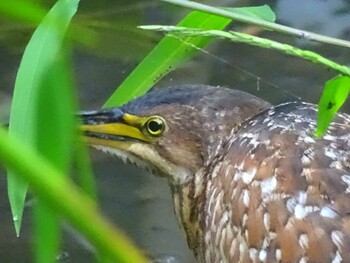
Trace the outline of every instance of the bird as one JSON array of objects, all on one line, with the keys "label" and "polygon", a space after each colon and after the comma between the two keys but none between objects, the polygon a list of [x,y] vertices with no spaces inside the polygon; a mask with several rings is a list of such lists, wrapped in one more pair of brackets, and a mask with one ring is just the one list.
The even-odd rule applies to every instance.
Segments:
[{"label": "bird", "polygon": [[313,136],[317,125],[317,106],[308,102],[295,101],[274,105],[246,92],[224,87],[204,85],[178,85],[151,91],[118,107],[82,112],[80,116],[82,123],[80,129],[89,145],[130,162],[168,180],[172,194],[175,213],[185,232],[188,245],[198,262],[212,263],[221,262],[240,262],[327,263],[350,262],[350,116],[344,113],[338,113],[322,138]]}]

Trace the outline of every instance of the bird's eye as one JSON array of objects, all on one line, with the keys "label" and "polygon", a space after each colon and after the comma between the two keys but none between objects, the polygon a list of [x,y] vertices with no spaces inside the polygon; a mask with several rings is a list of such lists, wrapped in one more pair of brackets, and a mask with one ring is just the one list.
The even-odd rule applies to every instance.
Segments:
[{"label": "bird's eye", "polygon": [[145,124],[145,127],[148,133],[153,136],[158,136],[162,134],[164,132],[165,128],[165,123],[163,119],[159,117],[151,117],[150,120],[149,118]]}]

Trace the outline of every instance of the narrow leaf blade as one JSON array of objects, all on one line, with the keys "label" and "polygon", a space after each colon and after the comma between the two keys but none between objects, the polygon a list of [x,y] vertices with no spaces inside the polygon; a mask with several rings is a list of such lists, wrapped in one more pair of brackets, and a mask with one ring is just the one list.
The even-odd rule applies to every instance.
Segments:
[{"label": "narrow leaf blade", "polygon": [[[67,176],[70,170],[72,161],[72,150],[76,136],[75,121],[73,113],[76,109],[73,97],[71,75],[68,69],[70,68],[64,57],[63,52],[61,56],[58,54],[51,65],[49,65],[44,74],[38,89],[34,112],[35,136],[36,140],[35,145],[39,152],[49,160],[61,173],[61,175]],[[61,237],[59,217],[55,211],[49,206],[43,200],[39,199],[34,210],[34,222],[36,234],[35,237],[36,241],[35,243],[37,263],[45,263],[54,262],[59,249]]]},{"label": "narrow leaf blade", "polygon": [[[190,59],[202,48],[209,44],[211,39],[207,37],[190,37],[192,36],[175,37],[168,34],[159,43],[144,59],[134,70],[105,103],[104,107],[113,107],[124,103],[129,100],[139,96],[146,92],[156,83],[169,72],[177,67],[182,63]],[[177,26],[184,27],[190,27],[211,30],[220,30],[225,28],[231,21],[231,19],[205,13],[194,11],[185,17]],[[230,11],[244,12],[244,14],[271,21],[275,17],[271,9],[266,5],[261,7],[235,8],[231,8]]]},{"label": "narrow leaf blade", "polygon": [[336,113],[339,109],[344,103],[349,94],[350,90],[350,77],[340,75],[326,82],[321,98],[318,105],[318,120],[317,129],[314,135],[319,137],[323,135],[326,131],[329,125],[334,117]]},{"label": "narrow leaf blade", "polygon": [[[35,106],[34,101],[37,95],[39,83],[45,70],[56,56],[60,49],[63,41],[64,35],[71,20],[77,9],[79,0],[59,0],[50,11],[36,30],[27,46],[22,59],[16,79],[14,94],[12,103],[9,127],[9,135],[20,138],[22,142],[30,145],[34,145],[35,138],[34,115],[34,110]],[[8,181],[8,193],[16,231],[17,235],[19,235],[25,198],[28,185],[14,173],[9,171],[7,179]]]},{"label": "narrow leaf blade", "polygon": [[[209,44],[210,38],[186,37],[177,38],[167,35],[159,43],[142,61],[119,87],[107,101],[103,107],[110,107],[119,105],[146,92],[149,88],[159,81],[166,73],[175,68],[182,62],[192,57],[199,50],[195,47],[201,48]],[[222,29],[230,23],[230,19],[210,15],[194,11],[187,16],[177,25],[210,29]]]}]

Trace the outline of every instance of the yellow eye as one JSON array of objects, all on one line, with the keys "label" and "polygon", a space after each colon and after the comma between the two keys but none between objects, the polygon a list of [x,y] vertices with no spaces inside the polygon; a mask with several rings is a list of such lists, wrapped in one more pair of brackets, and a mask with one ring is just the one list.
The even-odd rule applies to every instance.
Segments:
[{"label": "yellow eye", "polygon": [[164,132],[165,128],[165,121],[160,117],[151,117],[151,118],[147,120],[145,124],[145,128],[150,135],[154,136],[158,136],[162,134]]}]

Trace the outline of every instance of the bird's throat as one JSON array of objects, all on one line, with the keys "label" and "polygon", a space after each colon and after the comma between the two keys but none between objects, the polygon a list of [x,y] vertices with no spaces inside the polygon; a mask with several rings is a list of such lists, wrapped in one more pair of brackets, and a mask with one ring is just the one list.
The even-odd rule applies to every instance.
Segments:
[{"label": "bird's throat", "polygon": [[173,196],[174,207],[175,213],[179,222],[183,227],[186,233],[188,246],[194,251],[196,258],[199,258],[204,245],[201,225],[205,222],[202,222],[203,216],[200,212],[204,211],[205,198],[205,194],[203,186],[203,182],[199,182],[198,177],[196,174],[189,182],[179,185],[178,183],[177,185],[171,184],[171,188]]}]

